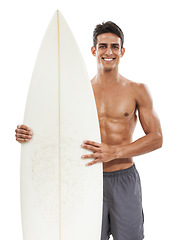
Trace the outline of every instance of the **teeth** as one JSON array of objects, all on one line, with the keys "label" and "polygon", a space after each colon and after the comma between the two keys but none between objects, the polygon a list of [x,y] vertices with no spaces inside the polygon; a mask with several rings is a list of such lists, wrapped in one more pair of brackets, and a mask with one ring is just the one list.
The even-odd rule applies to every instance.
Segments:
[{"label": "teeth", "polygon": [[105,61],[112,61],[114,59],[112,58],[110,59],[104,58]]}]

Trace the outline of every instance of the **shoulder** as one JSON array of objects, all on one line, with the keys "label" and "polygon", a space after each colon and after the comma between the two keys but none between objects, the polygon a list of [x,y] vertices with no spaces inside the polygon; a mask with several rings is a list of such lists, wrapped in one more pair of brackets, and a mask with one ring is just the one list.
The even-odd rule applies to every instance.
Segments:
[{"label": "shoulder", "polygon": [[146,84],[133,81],[134,80],[130,80],[122,76],[121,75],[121,80],[123,84],[124,85],[125,85],[131,88],[131,90],[132,90],[137,93],[139,93],[143,91],[147,91],[148,88]]},{"label": "shoulder", "polygon": [[141,106],[146,105],[152,106],[152,98],[148,87],[145,83],[141,83],[130,80],[127,80],[127,81],[129,85],[130,87],[131,85],[131,90],[135,100],[136,100],[137,105]]},{"label": "shoulder", "polygon": [[131,85],[134,92],[138,95],[146,94],[149,93],[148,86],[144,83],[142,83],[131,81]]},{"label": "shoulder", "polygon": [[95,81],[96,75],[90,80],[90,81],[92,85]]}]

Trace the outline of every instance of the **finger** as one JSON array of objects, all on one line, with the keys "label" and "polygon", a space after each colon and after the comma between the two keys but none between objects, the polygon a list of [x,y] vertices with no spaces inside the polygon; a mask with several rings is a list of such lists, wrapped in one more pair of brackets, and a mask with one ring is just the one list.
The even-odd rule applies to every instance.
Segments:
[{"label": "finger", "polygon": [[96,157],[94,153],[92,154],[84,155],[80,156],[84,159],[91,158],[95,158]]},{"label": "finger", "polygon": [[22,134],[16,134],[15,136],[19,137],[17,138],[27,139],[31,139],[32,137],[33,136]]},{"label": "finger", "polygon": [[85,140],[84,143],[87,144],[92,145],[96,147],[100,147],[101,144],[93,141],[87,140]]},{"label": "finger", "polygon": [[32,135],[32,132],[31,131],[27,131],[22,129],[16,129],[16,133],[18,134],[22,133],[20,134]]},{"label": "finger", "polygon": [[20,143],[28,142],[30,139],[17,138],[15,139]]},{"label": "finger", "polygon": [[81,145],[81,146],[86,149],[90,150],[94,152],[95,152],[99,149],[96,147],[94,147],[90,145],[84,144]]},{"label": "finger", "polygon": [[95,164],[99,162],[101,161],[99,161],[96,159],[84,165],[89,166],[90,166]]},{"label": "finger", "polygon": [[19,125],[18,124],[17,129],[23,129],[27,131],[30,131],[31,130],[30,127],[29,127],[25,125]]}]

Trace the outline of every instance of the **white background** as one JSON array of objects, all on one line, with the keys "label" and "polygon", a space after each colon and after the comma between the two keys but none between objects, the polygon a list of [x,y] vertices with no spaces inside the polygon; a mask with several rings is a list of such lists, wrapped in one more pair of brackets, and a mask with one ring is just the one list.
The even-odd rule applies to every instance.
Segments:
[{"label": "white background", "polygon": [[[125,44],[126,52],[120,63],[120,73],[131,80],[147,84],[153,97],[155,109],[160,119],[164,136],[164,143],[162,148],[151,153],[133,158],[141,176],[143,195],[143,203],[145,215],[145,240],[159,240],[180,239],[179,226],[180,203],[179,185],[180,181],[179,172],[180,165],[179,152],[179,111],[178,102],[180,101],[179,86],[180,75],[179,70],[180,43],[179,28],[179,1],[137,0],[115,1],[97,0],[86,1],[80,0],[75,1],[37,0],[26,1],[22,0],[0,2],[0,85],[1,126],[0,191],[0,239],[5,240],[15,239],[22,240],[20,205],[20,144],[15,141],[14,131],[18,123],[22,124],[27,93],[34,65],[41,41],[50,20],[56,10],[60,10],[69,24],[75,36],[84,58],[90,79],[96,74],[96,61],[89,50],[92,45],[92,32],[96,24],[109,20],[113,21],[122,28],[125,36]],[[143,136],[143,132],[138,123],[133,139]]]}]

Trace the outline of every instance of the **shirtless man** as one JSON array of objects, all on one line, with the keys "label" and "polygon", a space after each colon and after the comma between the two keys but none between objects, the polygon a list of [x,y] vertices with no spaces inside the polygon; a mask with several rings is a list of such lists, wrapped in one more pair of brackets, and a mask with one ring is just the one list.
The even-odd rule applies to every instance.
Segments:
[{"label": "shirtless man", "polygon": [[[96,26],[93,35],[93,41],[94,45],[91,49],[92,53],[97,59],[97,74],[91,81],[96,102],[101,134],[101,143],[85,140],[81,146],[92,151],[92,154],[83,155],[82,159],[93,158],[87,165],[88,166],[101,162],[103,163],[103,179],[104,183],[103,196],[103,215],[101,240],[107,240],[112,233],[114,240],[142,240],[144,237],[143,222],[144,222],[142,205],[141,186],[139,175],[133,161],[133,157],[150,152],[159,148],[162,146],[162,135],[160,122],[153,109],[152,100],[146,86],[144,84],[131,81],[119,74],[119,63],[125,52],[123,45],[124,41],[124,36],[122,31],[117,25],[112,22],[106,22]],[[26,125],[18,125],[16,132],[16,140],[21,143],[29,141],[32,137],[32,132]],[[137,111],[138,112],[140,123],[146,135],[133,142],[132,137],[137,120]]]}]

